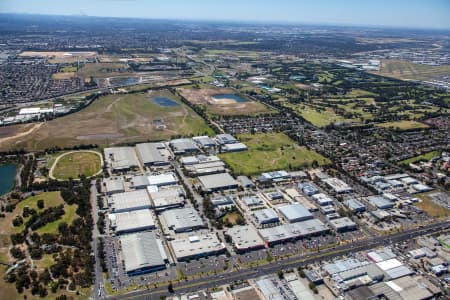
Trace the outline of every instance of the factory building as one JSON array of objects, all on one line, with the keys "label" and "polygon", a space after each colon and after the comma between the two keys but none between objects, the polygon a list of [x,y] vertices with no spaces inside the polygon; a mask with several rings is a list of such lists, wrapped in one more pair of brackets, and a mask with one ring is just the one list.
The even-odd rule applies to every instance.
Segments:
[{"label": "factory building", "polygon": [[225,163],[216,156],[211,155],[211,156],[200,155],[196,156],[181,157],[180,161],[190,176],[198,176],[225,172]]},{"label": "factory building", "polygon": [[136,150],[139,158],[143,165],[148,166],[164,166],[169,164],[170,153],[166,147],[163,143],[144,143],[136,145]]},{"label": "factory building", "polygon": [[304,193],[305,195],[310,196],[314,195],[315,194],[319,193],[319,189],[313,183],[305,182],[306,183],[302,183],[298,184],[298,189]]},{"label": "factory building", "polygon": [[366,206],[359,201],[355,199],[348,199],[343,202],[345,206],[353,212],[356,213],[360,212],[364,212],[366,210]]},{"label": "factory building", "polygon": [[134,149],[131,147],[114,147],[112,148],[104,148],[104,152],[106,164],[110,166],[113,171],[117,172],[121,172],[130,170],[138,167],[139,165]]},{"label": "factory building", "polygon": [[248,148],[245,144],[241,143],[234,143],[232,144],[226,144],[222,146],[221,147],[221,152],[234,152],[247,151],[248,149]]},{"label": "factory building", "polygon": [[381,196],[369,196],[367,199],[371,205],[372,205],[378,208],[379,209],[389,209],[394,207],[394,203]]},{"label": "factory building", "polygon": [[144,175],[140,175],[138,176],[133,176],[130,181],[130,187],[134,189],[145,189],[149,184],[148,177]]},{"label": "factory building", "polygon": [[136,191],[114,194],[108,199],[113,213],[127,212],[135,210],[148,209],[152,208],[152,204],[149,195],[146,190],[136,190]]},{"label": "factory building", "polygon": [[229,134],[218,134],[215,139],[219,145],[223,145],[230,144],[238,143],[238,140],[231,135]]},{"label": "factory building", "polygon": [[225,252],[226,247],[217,237],[214,233],[201,234],[203,235],[190,236],[186,238],[176,239],[169,242],[174,255],[177,261],[184,261],[190,259],[195,259],[211,255],[217,255]]},{"label": "factory building", "polygon": [[310,211],[300,204],[296,203],[297,204],[292,204],[279,207],[278,208],[279,212],[283,215],[283,217],[291,223],[293,223],[308,220],[313,218],[313,216]]},{"label": "factory building", "polygon": [[241,253],[244,252],[257,249],[264,248],[265,246],[264,240],[259,235],[257,230],[251,225],[246,225],[242,226],[235,226],[227,230],[225,234],[231,238],[233,245],[237,252]]},{"label": "factory building", "polygon": [[281,170],[279,171],[268,172],[262,173],[259,177],[258,175],[257,181],[262,183],[267,182],[280,182],[290,180],[291,178],[289,173],[283,170]]},{"label": "factory building", "polygon": [[197,143],[198,146],[203,149],[208,149],[213,148],[217,145],[216,144],[214,141],[214,140],[207,136],[196,136],[198,137],[193,137],[192,140]]},{"label": "factory building", "polygon": [[353,190],[348,184],[341,180],[337,178],[327,178],[322,181],[325,183],[338,194],[342,194],[351,192]]},{"label": "factory building", "polygon": [[155,186],[149,186],[148,191],[155,210],[160,211],[167,209],[170,209],[184,206],[185,202],[184,195],[185,197],[185,192],[182,186],[176,185],[170,187],[162,188],[155,188]]},{"label": "factory building", "polygon": [[147,209],[142,210],[138,210],[129,212],[118,213],[109,215],[111,227],[118,235],[123,234],[155,229],[156,228],[154,220],[151,211]]},{"label": "factory building", "polygon": [[163,246],[161,240],[157,238],[155,234],[151,232],[142,232],[121,236],[120,240],[123,258],[125,265],[125,270],[128,275],[132,276],[165,269],[168,259]]},{"label": "factory building", "polygon": [[342,232],[349,231],[357,229],[357,224],[347,217],[343,217],[343,218],[334,219],[329,221],[330,226],[337,232]]},{"label": "factory building", "polygon": [[254,211],[253,215],[254,215],[256,222],[260,225],[268,224],[273,223],[277,223],[279,222],[279,218],[277,214],[274,209],[269,208],[267,209],[263,209]]},{"label": "factory building", "polygon": [[200,149],[199,149],[197,145],[192,139],[187,138],[183,138],[181,139],[177,139],[171,140],[169,144],[175,154],[181,155],[189,153],[194,153],[199,152]]},{"label": "factory building", "polygon": [[177,233],[182,232],[186,232],[195,230],[203,228],[206,226],[199,214],[195,209],[191,208],[178,208],[176,209],[172,209],[162,212],[160,216],[162,220],[166,225],[169,229],[174,231]]},{"label": "factory building", "polygon": [[240,185],[244,188],[255,188],[255,184],[254,183],[251,179],[246,176],[241,175],[236,178]]},{"label": "factory building", "polygon": [[160,187],[163,186],[174,185],[178,183],[178,179],[174,173],[170,172],[168,173],[155,175],[151,175],[147,177],[148,179],[149,185]]},{"label": "factory building", "polygon": [[322,193],[318,193],[311,196],[311,198],[315,200],[319,206],[324,206],[333,205],[333,199]]},{"label": "factory building", "polygon": [[218,174],[208,175],[198,177],[199,182],[200,182],[202,190],[206,192],[213,192],[226,190],[231,189],[236,189],[238,188],[238,184],[237,182],[230,174],[226,173],[222,173]]},{"label": "factory building", "polygon": [[105,178],[104,180],[103,178],[103,183],[105,190],[105,191],[108,196],[118,193],[123,193],[125,190],[124,183],[122,178]]},{"label": "factory building", "polygon": [[258,207],[263,205],[263,201],[260,197],[256,196],[245,196],[241,198],[241,200],[247,207],[252,208]]},{"label": "factory building", "polygon": [[288,241],[299,239],[304,237],[318,235],[329,231],[328,227],[318,219],[312,219],[305,221],[296,223],[280,225],[278,226],[260,229],[258,231],[260,235],[266,243],[267,245],[271,245]]}]

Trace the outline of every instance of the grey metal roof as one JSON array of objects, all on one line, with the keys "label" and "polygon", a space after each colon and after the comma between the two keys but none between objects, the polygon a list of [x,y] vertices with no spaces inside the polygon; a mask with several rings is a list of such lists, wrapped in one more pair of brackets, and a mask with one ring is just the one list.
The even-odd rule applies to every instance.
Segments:
[{"label": "grey metal roof", "polygon": [[147,164],[164,163],[168,163],[168,158],[162,155],[159,149],[163,148],[164,150],[165,146],[161,143],[144,143],[142,144],[138,144],[136,145],[136,149],[140,159],[141,159],[142,163]]},{"label": "grey metal roof", "polygon": [[199,149],[196,143],[191,139],[187,138],[182,138],[184,139],[175,139],[170,141],[170,144],[172,148],[173,148],[175,152],[186,152],[195,151],[199,150]]},{"label": "grey metal roof", "polygon": [[191,208],[180,208],[178,209],[173,209],[164,211],[161,215],[164,219],[164,220],[168,227],[172,228],[176,231],[183,231],[188,230],[194,228],[202,227],[205,225],[199,214],[195,209]]},{"label": "grey metal roof", "polygon": [[126,169],[138,166],[139,164],[136,157],[134,149],[131,147],[114,147],[110,148],[105,148],[104,151],[106,161],[107,161],[114,170]]},{"label": "grey metal roof", "polygon": [[269,208],[267,209],[257,210],[253,213],[257,221],[261,224],[271,222],[278,222],[279,220],[279,218],[277,214],[273,209]]},{"label": "grey metal roof", "polygon": [[235,143],[239,141],[231,135],[229,134],[220,134],[216,135],[216,139],[220,144],[224,144]]},{"label": "grey metal roof", "polygon": [[120,239],[125,266],[127,272],[130,272],[144,268],[149,268],[164,265],[167,258],[166,254],[160,240],[156,238],[155,234],[151,232],[143,232],[122,236]]},{"label": "grey metal roof", "polygon": [[253,226],[249,225],[245,225],[243,226],[234,226],[227,230],[227,234],[232,238],[233,243],[237,249],[245,249],[257,247],[264,246],[264,242],[258,233],[258,232]]},{"label": "grey metal roof", "polygon": [[114,211],[118,212],[136,210],[146,208],[150,208],[152,205],[150,198],[146,190],[137,190],[123,193],[115,194],[111,196],[112,207]]},{"label": "grey metal roof", "polygon": [[296,203],[294,204],[286,205],[278,208],[278,209],[289,221],[290,222],[294,222],[302,220],[314,218],[310,211],[303,206],[303,205]]},{"label": "grey metal roof", "polygon": [[152,215],[149,209],[143,209],[145,210],[140,210],[128,212],[114,214],[115,219],[116,231],[119,232],[136,231],[141,230],[149,228],[155,228],[155,223]]},{"label": "grey metal roof", "polygon": [[237,186],[237,182],[236,181],[230,174],[226,173],[219,173],[221,174],[216,174],[197,177],[205,190],[216,189],[218,189],[233,186]]},{"label": "grey metal roof", "polygon": [[345,200],[344,203],[349,209],[354,210],[360,210],[365,209],[365,205],[363,204],[359,201],[355,199],[347,199],[349,200]]}]

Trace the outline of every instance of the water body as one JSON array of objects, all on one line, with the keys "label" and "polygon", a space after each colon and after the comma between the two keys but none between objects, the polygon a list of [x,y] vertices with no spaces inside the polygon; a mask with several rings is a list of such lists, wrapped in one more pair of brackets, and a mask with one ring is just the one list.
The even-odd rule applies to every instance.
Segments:
[{"label": "water body", "polygon": [[164,97],[156,97],[152,99],[153,102],[158,105],[162,107],[174,107],[179,106],[179,103],[171,99]]},{"label": "water body", "polygon": [[236,94],[218,94],[211,97],[214,98],[216,100],[220,100],[231,99],[237,102],[241,102],[240,103],[244,102],[248,102],[249,101],[245,99]]},{"label": "water body", "polygon": [[9,192],[13,189],[15,183],[16,171],[17,169],[15,165],[11,164],[7,164],[5,165],[0,165],[0,196],[5,194]]},{"label": "water body", "polygon": [[139,78],[133,77],[118,77],[114,78],[110,78],[110,84],[113,86],[120,86],[133,85],[138,83],[139,82]]}]

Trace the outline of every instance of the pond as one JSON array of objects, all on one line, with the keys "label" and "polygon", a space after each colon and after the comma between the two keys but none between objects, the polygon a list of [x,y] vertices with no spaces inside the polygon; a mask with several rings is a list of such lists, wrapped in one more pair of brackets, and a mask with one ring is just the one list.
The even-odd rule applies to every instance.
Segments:
[{"label": "pond", "polygon": [[247,102],[249,101],[245,99],[236,94],[218,94],[211,97],[216,100],[233,100],[237,102]]},{"label": "pond", "polygon": [[162,107],[172,107],[179,106],[179,103],[171,99],[164,97],[156,97],[152,99],[153,102],[158,105]]},{"label": "pond", "polygon": [[15,182],[16,170],[16,166],[13,164],[8,164],[4,165],[0,165],[0,196],[1,196],[9,192],[13,189]]}]

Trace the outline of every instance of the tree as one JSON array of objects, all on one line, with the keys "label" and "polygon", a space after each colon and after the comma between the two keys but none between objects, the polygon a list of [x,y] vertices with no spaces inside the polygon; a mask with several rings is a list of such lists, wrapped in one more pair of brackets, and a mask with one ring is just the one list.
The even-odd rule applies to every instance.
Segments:
[{"label": "tree", "polygon": [[169,282],[168,288],[168,292],[170,293],[174,293],[173,285],[172,282]]},{"label": "tree", "polygon": [[37,201],[37,206],[39,209],[43,209],[44,207],[44,200],[40,199]]}]

